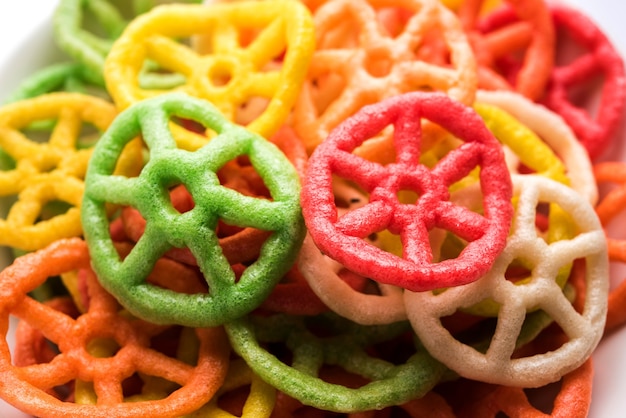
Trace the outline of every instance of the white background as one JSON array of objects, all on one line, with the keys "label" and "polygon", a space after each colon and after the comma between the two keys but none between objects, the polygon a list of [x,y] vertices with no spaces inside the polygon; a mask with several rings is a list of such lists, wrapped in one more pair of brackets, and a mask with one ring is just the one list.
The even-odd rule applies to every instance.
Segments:
[{"label": "white background", "polygon": [[[20,0],[16,1],[0,0],[0,100],[13,89],[16,84],[34,70],[49,62],[59,55],[52,43],[50,17],[56,4],[56,0]],[[594,394],[590,418],[616,418],[626,416],[626,329],[604,339],[594,356],[595,373]],[[615,0],[569,0],[569,3],[583,10],[601,26],[620,50],[626,55],[626,2]],[[16,418],[25,416],[0,401],[0,418]]]}]

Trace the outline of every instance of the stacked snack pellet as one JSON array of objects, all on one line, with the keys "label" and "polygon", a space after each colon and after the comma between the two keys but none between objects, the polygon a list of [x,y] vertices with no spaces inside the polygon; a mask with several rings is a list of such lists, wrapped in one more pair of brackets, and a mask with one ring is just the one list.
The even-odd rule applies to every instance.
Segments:
[{"label": "stacked snack pellet", "polygon": [[[537,0],[480,1],[392,0],[268,0],[185,2],[59,0],[54,19],[55,40],[68,58],[27,77],[0,108],[0,195],[14,198],[0,225],[0,243],[20,255],[0,273],[0,311],[5,336],[10,317],[18,317],[15,347],[0,339],[0,397],[28,414],[45,417],[468,417],[587,416],[592,397],[593,355],[606,330],[618,330],[626,319],[623,285],[610,290],[610,261],[623,261],[622,242],[608,237],[604,228],[623,208],[626,165],[606,157],[618,136],[626,102],[624,62],[600,29],[582,13],[560,3]],[[601,183],[616,183],[609,194],[598,191]]]}]

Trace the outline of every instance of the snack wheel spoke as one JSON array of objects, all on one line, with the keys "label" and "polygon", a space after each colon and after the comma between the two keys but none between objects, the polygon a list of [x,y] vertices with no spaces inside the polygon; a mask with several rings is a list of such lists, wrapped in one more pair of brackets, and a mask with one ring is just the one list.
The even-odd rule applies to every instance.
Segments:
[{"label": "snack wheel spoke", "polygon": [[526,40],[532,36],[532,26],[527,22],[516,22],[518,23],[513,23],[506,27],[497,29],[489,33],[485,34],[484,38],[485,46],[493,53],[497,55],[510,51],[511,45],[516,43],[516,39],[522,39]]},{"label": "snack wheel spoke", "polygon": [[44,335],[52,341],[62,343],[64,337],[68,335],[75,324],[75,322],[70,316],[27,297],[21,302],[19,306],[14,312],[14,314],[31,325],[44,333]]},{"label": "snack wheel spoke", "polygon": [[[459,71],[455,69],[446,68],[439,65],[422,61],[408,62],[397,66],[397,74],[402,77],[404,83],[415,85],[419,85],[421,83],[425,83],[433,89],[439,91],[446,91],[453,95],[459,88]],[[401,91],[402,84],[398,83],[395,87]]]},{"label": "snack wheel spoke", "polygon": [[138,367],[138,371],[153,376],[161,377],[178,384],[182,385],[189,381],[193,373],[193,367],[186,363],[178,359],[169,357],[163,354],[153,350],[142,350],[137,353],[136,361],[141,361]]},{"label": "snack wheel spoke", "polygon": [[81,128],[82,121],[78,111],[68,108],[64,108],[59,113],[58,119],[52,132],[49,143],[50,145],[60,147],[74,147]]},{"label": "snack wheel spoke", "polygon": [[[338,149],[325,153],[325,157],[331,160],[337,174],[348,179],[357,181],[364,187],[371,188],[378,182],[381,176],[384,176],[387,170],[379,164],[374,162],[369,161],[344,150]],[[320,178],[319,181],[328,179],[321,172],[318,177],[314,172],[309,174]]]},{"label": "snack wheel spoke", "polygon": [[[246,196],[236,191],[220,186],[214,186],[206,188],[206,196],[215,197],[219,203],[215,209],[220,218],[227,222],[237,224],[241,226],[252,227],[264,230],[274,230],[278,229],[287,222],[289,217],[288,213],[289,207],[280,202],[276,202],[260,198]],[[201,217],[197,223],[203,223]]]},{"label": "snack wheel spoke", "polygon": [[[392,215],[392,208],[379,201],[380,202],[369,203],[358,209],[349,212],[341,217],[335,225],[339,232],[346,235],[355,237],[364,238],[380,230],[390,223]],[[362,219],[370,219],[375,221],[369,224],[365,224]]]},{"label": "snack wheel spoke", "polygon": [[322,50],[316,51],[315,55],[316,59],[310,63],[309,71],[310,77],[314,77],[322,75],[328,70],[335,72],[345,71],[346,67],[342,63],[352,55],[352,52],[348,49],[330,49],[326,50]]},{"label": "snack wheel spoke", "polygon": [[[17,366],[25,366],[45,362],[51,360],[57,353],[54,348],[47,344],[42,344],[46,339],[43,333],[38,329],[34,327],[22,317],[18,322],[15,331],[15,340],[13,352],[13,363]],[[66,314],[74,318],[78,315],[78,310],[71,296],[57,296],[42,302],[47,306]]]},{"label": "snack wheel spoke", "polygon": [[72,359],[68,356],[58,355],[49,363],[24,366],[19,368],[20,377],[25,381],[37,388],[46,391],[55,386],[64,384],[68,381],[75,378],[76,371]]},{"label": "snack wheel spoke", "polygon": [[[490,383],[523,387],[539,387],[558,380],[564,375],[580,366],[589,356],[600,340],[604,327],[607,305],[608,283],[608,263],[606,241],[599,222],[592,207],[580,195],[559,183],[537,176],[514,175],[513,180],[517,205],[512,231],[505,248],[490,271],[482,278],[468,285],[451,288],[439,294],[404,292],[408,316],[416,332],[431,354],[462,376]],[[440,319],[462,308],[469,307],[490,297],[499,304],[498,323],[486,353],[458,340],[441,325]],[[521,335],[521,330],[529,309],[541,309],[562,328],[569,340],[550,352],[511,358]],[[556,203],[568,214],[576,213],[574,219],[579,233],[575,236],[549,243],[538,236],[534,225],[537,208],[540,202]],[[570,263],[575,259],[584,259],[586,263],[586,298],[582,312],[577,311],[556,282],[561,267]],[[520,258],[533,265],[530,282],[518,285],[506,279],[505,274],[509,265]]]},{"label": "snack wheel spoke", "polygon": [[266,27],[262,28],[260,32],[256,36],[244,49],[246,57],[245,61],[251,62],[255,68],[260,68],[282,52],[282,46],[280,41],[283,37],[284,27],[285,22],[280,19],[275,19],[269,23]]},{"label": "snack wheel spoke", "polygon": [[146,42],[147,53],[155,62],[168,62],[168,70],[186,75],[191,75],[200,62],[200,58],[197,53],[190,48],[165,36],[153,35]]},{"label": "snack wheel spoke", "polygon": [[[99,175],[94,175],[92,181],[94,185],[93,188],[94,192],[91,193],[92,198],[99,201],[107,201],[115,204],[128,203],[126,204],[134,203],[133,197],[137,196],[137,192],[141,189],[141,179],[137,178],[132,178],[118,177]],[[117,191],[114,193],[110,192],[113,188]]]},{"label": "snack wheel spoke", "polygon": [[[561,265],[582,257],[587,254],[596,252],[606,246],[604,233],[599,231],[594,231],[581,234],[569,240],[557,241],[551,244],[550,250],[554,258],[556,264]],[[560,256],[563,254],[568,254],[565,256]]]},{"label": "snack wheel spoke", "polygon": [[[86,238],[94,255],[93,263],[102,283],[126,308],[137,316],[155,323],[194,326],[209,326],[218,325],[246,313],[260,305],[294,261],[304,236],[304,227],[300,212],[298,176],[295,169],[277,147],[257,134],[226,120],[209,102],[180,93],[169,93],[137,103],[121,113],[96,147],[88,169],[82,212]],[[184,248],[190,250],[208,285],[208,293],[189,295],[145,282],[159,258],[170,250]],[[268,236],[259,248],[259,255],[237,278],[220,244],[216,229],[220,220],[237,227],[254,227],[266,232]],[[145,220],[145,228],[135,247],[121,260],[111,238],[105,208],[106,202],[133,206]],[[217,172],[227,164],[243,156],[247,157],[269,192],[269,198],[248,196],[220,184]],[[170,129],[172,117],[187,118],[202,125],[217,135],[195,152],[178,149]],[[150,158],[136,178],[111,175],[116,159],[129,141],[140,133],[148,149]],[[193,202],[192,207],[182,213],[175,208],[170,196],[170,189],[184,184]]]},{"label": "snack wheel spoke", "polygon": [[[451,232],[468,241],[473,241],[481,238],[489,229],[491,225],[490,221],[482,215],[475,212],[465,207],[459,206],[445,202],[440,205],[438,212],[440,216],[436,225]],[[458,219],[464,219],[463,225],[459,225]]]}]

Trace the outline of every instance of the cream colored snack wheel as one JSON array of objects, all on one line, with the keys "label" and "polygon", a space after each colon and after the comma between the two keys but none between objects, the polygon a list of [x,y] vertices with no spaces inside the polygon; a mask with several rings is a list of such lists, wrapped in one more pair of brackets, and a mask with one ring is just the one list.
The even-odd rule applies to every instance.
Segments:
[{"label": "cream colored snack wheel", "polygon": [[[559,380],[562,376],[578,367],[590,356],[602,337],[607,307],[608,281],[608,258],[605,235],[592,206],[575,191],[554,181],[537,176],[513,175],[513,183],[517,204],[511,234],[504,250],[489,273],[471,284],[448,289],[438,294],[430,292],[405,292],[405,300],[408,317],[421,341],[433,356],[463,377],[506,386],[539,387]],[[442,325],[440,319],[489,298],[500,304],[498,320],[490,345],[485,353],[454,338]],[[520,331],[528,311],[537,308],[544,310],[564,331],[570,341],[553,351],[528,357],[512,358]],[[575,238],[548,243],[538,236],[535,225],[538,203],[556,203],[566,212],[572,214],[579,232]],[[584,311],[578,314],[555,280],[561,267],[583,257],[586,262],[586,280],[587,290]],[[509,264],[520,258],[533,265],[531,281],[523,285],[516,285],[504,277]]]}]

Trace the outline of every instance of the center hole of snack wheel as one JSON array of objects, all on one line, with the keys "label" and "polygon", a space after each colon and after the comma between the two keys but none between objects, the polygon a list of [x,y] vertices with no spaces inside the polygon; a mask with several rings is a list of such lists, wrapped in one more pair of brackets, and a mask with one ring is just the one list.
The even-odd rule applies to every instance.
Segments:
[{"label": "center hole of snack wheel", "polygon": [[216,87],[224,87],[232,80],[234,71],[234,67],[233,63],[226,61],[219,61],[210,66],[208,70],[208,77],[211,84]]},{"label": "center hole of snack wheel", "polygon": [[396,195],[399,203],[406,204],[416,204],[418,200],[420,197],[419,193],[413,190],[409,190],[401,189],[396,192]]},{"label": "center hole of snack wheel", "polygon": [[95,337],[87,342],[86,349],[89,354],[93,357],[98,358],[105,358],[114,357],[117,353],[120,350],[121,346],[115,339],[106,337]]},{"label": "center hole of snack wheel", "polygon": [[523,284],[527,283],[531,280],[532,276],[532,265],[527,261],[520,259],[514,259],[511,263],[507,268],[505,272],[505,276],[506,280],[510,281],[517,284]]},{"label": "center hole of snack wheel", "polygon": [[367,52],[364,63],[364,68],[372,77],[380,78],[388,76],[392,69],[394,61],[386,49],[378,48],[372,48],[367,50]]},{"label": "center hole of snack wheel", "polygon": [[58,199],[54,199],[46,202],[42,205],[41,209],[37,218],[37,222],[45,221],[64,214],[71,208],[75,206],[71,203]]}]

